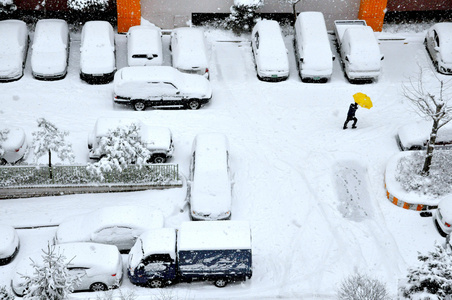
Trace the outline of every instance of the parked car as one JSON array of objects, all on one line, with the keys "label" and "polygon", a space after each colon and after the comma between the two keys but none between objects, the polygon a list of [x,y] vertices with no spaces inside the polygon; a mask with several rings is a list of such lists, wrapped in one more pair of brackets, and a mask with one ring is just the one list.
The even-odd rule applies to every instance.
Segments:
[{"label": "parked car", "polygon": [[170,45],[172,53],[172,66],[180,71],[185,73],[202,75],[207,78],[209,78],[209,73],[207,53],[207,48],[203,30],[199,28],[182,27],[174,29],[171,34],[171,40]]},{"label": "parked car", "polygon": [[[123,275],[123,265],[122,258],[116,246],[91,243],[67,243],[69,244],[56,245],[54,251],[58,255],[64,256],[64,261],[67,265],[69,274],[75,276],[80,276],[81,282],[74,287],[74,291],[104,291],[110,289],[119,287],[122,281]],[[14,270],[14,274],[11,283],[12,288],[15,294],[22,297],[26,291],[26,280],[23,276],[32,276],[35,270],[32,265],[31,260],[39,266],[45,265],[43,258],[43,251],[39,250],[25,256],[19,261]]]},{"label": "parked car", "polygon": [[6,138],[4,141],[0,141],[0,164],[4,164],[8,163],[13,164],[23,159],[28,150],[28,146],[27,139],[25,133],[23,129],[19,127],[2,127],[0,130]]},{"label": "parked car", "polygon": [[428,52],[438,72],[448,75],[452,75],[452,22],[444,22],[442,23],[438,23],[432,26],[427,32],[425,40],[425,44]]},{"label": "parked car", "polygon": [[151,153],[148,162],[153,163],[165,163],[170,157],[171,159],[174,150],[174,146],[172,138],[172,134],[169,128],[156,126],[149,126],[144,124],[141,120],[133,118],[122,118],[104,117],[97,120],[92,133],[88,136],[88,146],[90,159],[99,159],[106,154],[99,148],[100,144],[101,138],[107,136],[110,131],[122,126],[128,126],[132,124],[138,125],[140,129],[139,134],[141,140],[146,146]]},{"label": "parked car", "polygon": [[345,74],[350,82],[361,81],[370,81],[377,80],[381,71],[381,62],[384,58],[380,51],[379,45],[372,28],[366,24],[365,20],[334,20],[337,44]]},{"label": "parked car", "polygon": [[133,206],[114,206],[106,207],[84,214],[71,217],[61,223],[57,229],[54,240],[55,244],[60,244],[78,242],[90,242],[114,245],[121,251],[127,252],[134,244],[138,236],[148,229],[163,227],[164,221],[162,213],[157,210],[153,210],[139,206]]},{"label": "parked car", "polygon": [[80,78],[88,83],[95,84],[107,83],[112,81],[116,70],[115,47],[115,41],[112,25],[106,21],[88,21],[83,26],[81,35],[80,58]]},{"label": "parked car", "polygon": [[162,38],[161,29],[153,25],[139,25],[130,27],[127,34],[128,63],[128,66],[157,66],[162,65],[163,61]]},{"label": "parked car", "polygon": [[16,80],[20,79],[23,75],[29,44],[29,37],[26,23],[20,20],[4,20],[0,22],[0,81],[4,82]]},{"label": "parked car", "polygon": [[229,162],[229,144],[226,136],[219,133],[203,133],[196,136],[193,143],[190,167],[190,173],[188,185],[187,194],[190,205],[190,215],[193,220],[203,220],[207,221],[216,220],[225,220],[231,218],[232,193],[232,183]]},{"label": "parked car", "polygon": [[311,81],[318,82],[327,82],[332,75],[333,65],[333,61],[335,57],[332,53],[324,18],[322,12],[301,12],[298,16],[294,26],[294,32],[295,54],[300,76],[303,82],[307,82]]},{"label": "parked car", "polygon": [[52,80],[61,79],[65,77],[67,73],[70,41],[68,25],[65,20],[57,19],[44,19],[38,21],[36,24],[33,43],[32,45],[31,62],[32,75],[37,79],[46,80]]},{"label": "parked car", "polygon": [[19,251],[20,241],[16,231],[12,226],[4,224],[0,224],[0,235],[1,239],[0,248],[0,266],[5,265],[11,262]]},{"label": "parked car", "polygon": [[252,277],[252,264],[251,231],[248,223],[241,221],[213,221],[208,223],[202,222],[184,222],[179,231],[171,228],[164,228],[149,230],[141,235],[129,253],[128,268],[128,277],[133,284],[144,285],[153,288],[159,288],[165,285],[178,282],[211,281],[218,287],[225,287],[228,282],[243,281]]},{"label": "parked car", "polygon": [[452,196],[448,195],[439,201],[438,206],[438,207],[433,215],[435,224],[440,234],[444,237],[452,232]]},{"label": "parked car", "polygon": [[149,66],[145,67],[125,67],[117,71],[114,78],[114,102],[118,104],[131,105],[138,111],[144,110],[147,107],[184,107],[188,109],[197,109],[209,102],[212,96],[212,89],[209,81],[205,78],[201,76],[192,74],[186,74],[179,71],[172,67],[166,66]]},{"label": "parked car", "polygon": [[[418,122],[410,123],[402,126],[398,129],[396,137],[396,141],[401,151],[414,150],[422,150],[427,149],[427,145],[431,131],[432,127],[432,121],[420,121]],[[445,125],[439,129],[436,138],[435,149],[452,149],[452,123]]]},{"label": "parked car", "polygon": [[286,80],[289,75],[289,69],[288,52],[285,46],[280,27],[277,21],[269,20],[262,20],[257,22],[252,31],[251,40],[251,44],[257,71],[257,75],[260,80],[273,81],[279,81]]}]

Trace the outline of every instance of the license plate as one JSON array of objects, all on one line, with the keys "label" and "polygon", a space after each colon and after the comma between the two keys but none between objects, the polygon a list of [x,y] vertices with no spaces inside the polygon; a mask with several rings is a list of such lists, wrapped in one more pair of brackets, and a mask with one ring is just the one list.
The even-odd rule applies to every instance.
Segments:
[{"label": "license plate", "polygon": [[314,80],[320,80],[322,78],[320,77],[313,77]]},{"label": "license plate", "polygon": [[278,78],[278,75],[273,75],[270,77],[274,78]]}]

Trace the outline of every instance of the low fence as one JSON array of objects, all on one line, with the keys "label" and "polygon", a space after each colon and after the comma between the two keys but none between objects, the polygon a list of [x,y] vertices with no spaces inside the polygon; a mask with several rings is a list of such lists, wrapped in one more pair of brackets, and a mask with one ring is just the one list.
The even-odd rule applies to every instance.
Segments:
[{"label": "low fence", "polygon": [[182,187],[182,182],[180,178],[178,165],[174,164],[151,164],[141,166],[131,165],[120,171],[103,172],[104,179],[102,180],[88,171],[86,165],[55,165],[50,168],[47,166],[6,166],[0,167],[0,199],[54,195],[81,193],[120,192],[177,187]]}]

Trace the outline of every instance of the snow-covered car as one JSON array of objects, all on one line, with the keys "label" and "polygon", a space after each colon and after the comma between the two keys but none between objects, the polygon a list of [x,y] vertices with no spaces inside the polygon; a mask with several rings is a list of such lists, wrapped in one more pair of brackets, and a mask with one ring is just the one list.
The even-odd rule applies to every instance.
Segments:
[{"label": "snow-covered car", "polygon": [[130,27],[127,33],[127,48],[128,52],[127,57],[128,66],[157,66],[162,65],[163,61],[162,36],[161,29],[153,25],[139,25]]},{"label": "snow-covered car", "polygon": [[[419,122],[410,123],[402,126],[398,129],[396,137],[396,141],[401,151],[414,150],[423,150],[427,148],[427,146],[432,127],[432,121],[417,121]],[[452,123],[448,123],[439,129],[437,135],[435,145],[435,149],[452,149]]]},{"label": "snow-covered car", "polygon": [[427,32],[425,40],[425,44],[428,52],[438,72],[448,75],[452,75],[452,22],[444,22],[442,23],[438,23],[432,26]]},{"label": "snow-covered car", "polygon": [[186,73],[203,75],[204,77],[209,78],[209,73],[207,53],[207,48],[203,30],[199,28],[182,27],[174,29],[171,34],[171,40],[170,45],[172,53],[172,66],[182,72]]},{"label": "snow-covered car", "polygon": [[114,245],[121,251],[127,252],[134,244],[138,236],[148,229],[164,227],[164,218],[162,213],[158,210],[154,210],[140,206],[130,206],[117,206],[105,207],[85,214],[74,216],[64,221],[58,226],[54,239],[55,244],[60,244],[78,242],[89,242]]},{"label": "snow-covered car", "polygon": [[6,138],[2,142],[0,139],[0,164],[4,164],[8,163],[12,164],[17,162],[24,158],[28,148],[28,145],[26,135],[23,129],[19,127],[0,127],[0,132],[2,132]]},{"label": "snow-covered car", "polygon": [[433,215],[435,224],[439,232],[442,236],[446,236],[452,232],[452,196],[448,195],[439,201],[438,206],[438,207]]},{"label": "snow-covered car", "polygon": [[33,42],[32,44],[31,63],[32,74],[36,79],[47,80],[55,80],[64,78],[67,73],[69,54],[69,49],[70,41],[68,25],[66,21],[59,19],[44,19],[38,21],[36,24]]},{"label": "snow-covered car", "polygon": [[4,265],[10,263],[14,258],[19,251],[20,243],[19,238],[16,231],[12,226],[4,224],[0,224],[0,236],[1,240],[0,247],[0,265]]},{"label": "snow-covered car", "polygon": [[156,126],[149,126],[144,124],[141,120],[133,118],[125,118],[103,117],[97,119],[92,133],[88,137],[89,158],[94,159],[99,159],[106,154],[99,148],[101,139],[109,134],[109,132],[116,129],[121,126],[130,126],[131,124],[135,124],[139,126],[139,135],[142,141],[151,153],[148,162],[155,163],[165,163],[170,157],[171,159],[174,150],[174,146],[172,138],[172,133],[169,128]]},{"label": "snow-covered car", "polygon": [[95,84],[107,83],[112,81],[116,70],[115,47],[115,41],[112,25],[106,21],[88,21],[83,26],[81,35],[80,58],[80,78],[88,83]]},{"label": "snow-covered car", "polygon": [[188,109],[197,109],[209,102],[212,96],[212,89],[209,80],[199,75],[183,73],[172,67],[166,66],[154,66],[138,67],[126,67],[117,71],[114,77],[114,102],[117,104],[132,105],[135,110],[141,111],[148,107],[184,107]]},{"label": "snow-covered car", "polygon": [[218,133],[203,133],[197,135],[193,141],[192,154],[190,166],[190,175],[188,184],[187,195],[190,205],[190,215],[193,220],[203,220],[207,221],[216,220],[225,220],[231,218],[232,193],[232,183],[229,162],[229,143],[227,138],[224,134]]},{"label": "snow-covered car", "polygon": [[294,49],[300,77],[304,83],[310,81],[319,82],[327,82],[332,75],[334,55],[332,53],[324,18],[323,14],[320,12],[306,11],[308,12],[301,12],[298,16],[294,26],[294,42],[295,46]]},{"label": "snow-covered car", "polygon": [[[116,246],[92,243],[69,243],[67,244],[55,245],[54,254],[64,256],[64,262],[67,266],[69,276],[80,276],[81,282],[74,287],[74,291],[104,291],[110,289],[119,287],[123,278],[123,264],[121,255]],[[19,261],[14,270],[14,274],[11,283],[12,289],[15,294],[22,297],[26,291],[26,280],[23,276],[34,276],[35,269],[32,265],[32,261],[38,266],[49,266],[44,261],[43,257],[45,256],[42,250],[40,250],[26,255]]]},{"label": "snow-covered car", "polygon": [[0,81],[11,81],[20,79],[24,73],[24,68],[28,51],[29,39],[28,31],[26,23],[20,20],[4,20],[0,22]]},{"label": "snow-covered car", "polygon": [[257,75],[260,80],[273,81],[279,81],[286,80],[289,75],[289,67],[288,52],[285,45],[278,22],[271,20],[262,20],[257,22],[252,31],[251,40],[251,44],[256,66]]}]

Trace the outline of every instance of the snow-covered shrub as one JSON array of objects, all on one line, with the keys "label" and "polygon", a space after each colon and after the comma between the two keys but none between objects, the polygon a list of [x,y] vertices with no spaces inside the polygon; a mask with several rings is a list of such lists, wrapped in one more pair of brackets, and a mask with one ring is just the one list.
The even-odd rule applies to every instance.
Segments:
[{"label": "snow-covered shrub", "polygon": [[103,181],[105,177],[105,173],[116,171],[122,172],[125,167],[130,164],[136,164],[137,166],[141,166],[147,162],[151,154],[144,143],[140,140],[139,128],[140,128],[138,124],[133,123],[129,125],[120,126],[114,130],[110,130],[107,135],[102,137],[96,150],[96,154],[105,153],[105,154],[100,160],[100,161],[93,164],[88,164],[87,169],[92,175]]},{"label": "snow-covered shrub", "polygon": [[13,0],[0,0],[0,14],[3,13],[8,14],[13,12],[17,10],[17,6],[14,4]]},{"label": "snow-covered shrub", "polygon": [[[96,300],[133,300],[137,299],[137,297],[134,291],[128,290],[130,291],[125,292],[120,288],[115,290],[110,290],[106,292],[101,295],[96,295]],[[118,281],[118,285],[119,287],[119,283]]]},{"label": "snow-covered shrub", "polygon": [[6,286],[1,286],[0,289],[0,300],[14,300],[15,298],[15,297],[11,291],[6,289]]},{"label": "snow-covered shrub", "polygon": [[418,299],[429,299],[433,300],[440,299],[445,299],[446,295],[452,295],[452,257],[450,251],[436,242],[434,251],[428,252],[427,255],[418,254],[418,260],[423,263],[417,266],[409,268],[406,280],[399,288],[400,297],[404,297],[411,300]]},{"label": "snow-covered shrub", "polygon": [[96,11],[105,11],[109,6],[109,0],[67,0],[68,6],[71,10],[83,12]]},{"label": "snow-covered shrub", "polygon": [[66,257],[60,253],[56,253],[54,245],[48,244],[47,251],[43,249],[43,263],[30,262],[35,272],[30,276],[22,276],[26,279],[25,288],[26,286],[24,299],[41,300],[58,300],[67,298],[68,295],[73,292],[75,286],[81,282],[80,277],[72,275],[68,271],[68,266],[71,262],[65,262]]},{"label": "snow-covered shrub", "polygon": [[342,281],[337,294],[339,300],[389,300],[385,285],[378,280],[370,277],[364,274],[357,273],[346,278]]},{"label": "snow-covered shrub", "polygon": [[235,0],[233,5],[230,9],[231,13],[225,21],[225,27],[232,30],[238,34],[244,32],[250,32],[252,28],[256,21],[256,12],[259,8],[263,6],[263,0]]},{"label": "snow-covered shrub", "polygon": [[400,184],[403,189],[408,192],[416,192],[420,194],[437,197],[450,193],[452,193],[452,153],[449,151],[436,151],[431,163],[430,171],[428,176],[424,176],[422,172],[425,156],[424,151],[417,151],[400,159],[397,166],[395,178]]}]

